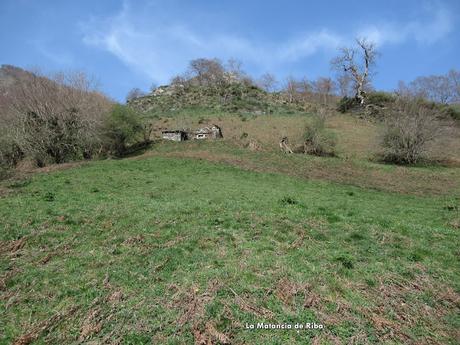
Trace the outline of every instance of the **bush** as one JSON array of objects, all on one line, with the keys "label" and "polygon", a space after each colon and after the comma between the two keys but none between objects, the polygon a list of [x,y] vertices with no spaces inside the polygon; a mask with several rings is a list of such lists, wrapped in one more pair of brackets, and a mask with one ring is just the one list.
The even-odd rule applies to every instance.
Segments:
[{"label": "bush", "polygon": [[335,148],[336,150],[336,137],[325,129],[325,122],[324,118],[316,117],[311,125],[307,125],[304,135],[304,153],[310,154],[318,156],[336,156]]},{"label": "bush", "polygon": [[352,97],[350,97],[344,96],[338,103],[337,110],[342,113],[346,113],[349,110],[359,105],[359,103],[356,98]]},{"label": "bush", "polygon": [[454,119],[452,120],[460,121],[460,104],[453,104],[451,105],[447,105],[443,106],[441,111],[443,115],[446,115],[444,116]]},{"label": "bush", "polygon": [[431,109],[419,100],[413,99],[399,99],[394,108],[386,119],[381,143],[383,148],[383,161],[399,164],[415,164],[425,158],[430,146],[436,138],[440,128],[440,124],[437,118],[437,112],[433,109]]},{"label": "bush", "polygon": [[396,102],[395,101],[395,97],[393,94],[386,92],[372,92],[367,95],[367,98],[366,103],[376,105],[382,106]]},{"label": "bush", "polygon": [[13,168],[23,157],[23,153],[20,149],[15,143],[7,134],[0,132],[0,180],[7,178],[10,174]]},{"label": "bush", "polygon": [[23,154],[19,147],[17,146],[15,142],[6,136],[2,136],[0,139],[0,166],[6,169],[13,167],[23,158]]},{"label": "bush", "polygon": [[17,79],[8,90],[8,98],[2,114],[2,121],[0,129],[10,133],[11,142],[6,146],[8,160],[15,162],[19,152],[33,159],[38,166],[43,166],[49,163],[62,163],[68,161],[89,158],[100,149],[100,130],[103,116],[110,106],[111,102],[104,96],[94,90],[86,77],[82,74],[59,74],[51,78],[41,75],[29,73],[22,79]]},{"label": "bush", "polygon": [[106,150],[118,156],[122,156],[126,153],[128,146],[138,143],[146,139],[143,135],[145,129],[137,112],[128,106],[120,105],[115,105],[107,117],[104,126],[104,130],[106,141]]}]

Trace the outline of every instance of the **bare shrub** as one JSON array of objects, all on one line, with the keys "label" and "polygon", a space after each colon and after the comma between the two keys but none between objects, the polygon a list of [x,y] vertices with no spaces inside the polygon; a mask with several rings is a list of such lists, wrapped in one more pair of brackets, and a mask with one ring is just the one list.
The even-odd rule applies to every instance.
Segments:
[{"label": "bare shrub", "polygon": [[264,73],[256,83],[258,86],[267,92],[274,92],[276,88],[278,83],[276,79],[275,75],[274,75],[270,73]]},{"label": "bare shrub", "polygon": [[[132,88],[127,94],[126,98],[126,102],[129,102],[137,98],[139,98],[145,96],[147,94],[140,89],[138,88]],[[155,90],[156,88],[155,84],[152,85],[152,90]]]},{"label": "bare shrub", "polygon": [[436,140],[441,128],[436,112],[433,108],[429,108],[423,101],[411,98],[399,98],[385,120],[384,132],[382,136],[381,143],[383,150],[383,160],[387,162],[402,164],[414,164],[426,158],[432,143]]},{"label": "bare shrub", "polygon": [[101,147],[100,129],[105,115],[111,106],[111,102],[94,88],[92,82],[82,73],[57,74],[49,78],[39,74],[30,73],[25,80],[17,80],[9,90],[9,96],[7,109],[2,116],[1,129],[7,132],[10,140],[10,145],[14,145],[25,155],[35,160],[38,166],[42,166],[48,163],[61,163],[67,161],[85,158],[91,158]]},{"label": "bare shrub", "polygon": [[336,137],[331,133],[326,130],[325,125],[325,116],[317,116],[311,124],[307,125],[305,130],[304,137],[304,152],[308,154],[319,156],[336,156]]}]

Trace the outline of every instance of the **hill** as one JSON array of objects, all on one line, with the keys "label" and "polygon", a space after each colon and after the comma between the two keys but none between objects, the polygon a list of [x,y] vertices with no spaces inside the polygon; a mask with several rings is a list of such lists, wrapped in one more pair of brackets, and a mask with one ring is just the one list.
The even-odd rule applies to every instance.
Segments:
[{"label": "hill", "polygon": [[[195,81],[159,87],[152,94],[129,101],[127,107],[117,104],[112,132],[122,138],[136,128],[147,128],[141,146],[131,143],[125,155],[31,168],[24,161],[16,166],[14,177],[0,182],[0,321],[0,344],[52,343],[179,344],[271,344],[403,343],[456,344],[459,337],[460,287],[458,258],[460,215],[460,131],[443,117],[444,130],[430,153],[435,160],[412,166],[385,164],[375,158],[384,122],[358,109],[342,114],[336,111],[336,99],[325,100],[317,95],[290,99],[286,93],[269,93],[243,80],[222,84],[199,84]],[[321,129],[336,140],[335,155],[323,157],[305,154],[285,154],[279,149],[280,138],[288,137],[292,148],[306,142],[306,128],[312,128],[318,119],[325,120]],[[160,140],[164,129],[195,129],[215,124],[222,128],[224,139],[175,142]],[[389,103],[380,103],[376,111],[385,111]],[[288,329],[300,325],[313,325],[311,329]],[[139,110],[142,119],[131,108]]]},{"label": "hill", "polygon": [[150,94],[140,97],[128,101],[128,105],[142,112],[147,116],[177,115],[183,112],[195,112],[203,114],[213,112],[215,113],[253,115],[276,114],[291,114],[311,108],[308,104],[303,104],[295,102],[290,103],[285,98],[282,93],[269,93],[252,84],[236,81],[238,82],[227,83],[220,86],[207,86],[191,84],[176,84],[161,86],[157,88]]},{"label": "hill", "polygon": [[[255,172],[194,159],[154,157],[93,162],[69,169],[39,174],[9,186],[11,193],[0,198],[1,242],[1,343],[70,343],[87,341],[131,344],[170,343],[259,343],[270,344],[345,343],[352,340],[367,343],[433,343],[454,344],[458,336],[459,294],[458,246],[458,216],[454,199],[447,194],[418,196],[285,176],[279,173]],[[317,323],[325,328],[306,330],[271,330],[246,328],[261,322],[269,324]]]}]

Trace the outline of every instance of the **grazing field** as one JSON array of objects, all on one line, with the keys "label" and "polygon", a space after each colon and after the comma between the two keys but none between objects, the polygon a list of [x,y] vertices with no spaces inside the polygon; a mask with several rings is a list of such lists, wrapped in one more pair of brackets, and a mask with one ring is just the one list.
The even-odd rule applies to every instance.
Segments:
[{"label": "grazing field", "polygon": [[[306,125],[312,121],[314,112],[299,112],[291,114],[254,115],[230,114],[216,115],[216,113],[199,109],[185,109],[161,118],[146,115],[146,121],[152,124],[154,130],[152,134],[154,138],[161,138],[161,131],[167,129],[198,128],[212,124],[217,124],[223,129],[223,133],[227,143],[241,147],[246,145],[249,141],[253,140],[259,143],[262,151],[279,151],[279,141],[286,135],[293,146],[302,144]],[[337,141],[337,152],[340,157],[362,160],[373,160],[378,151],[382,124],[378,120],[371,121],[347,114],[341,114],[332,109],[327,109],[326,128],[335,134]],[[460,166],[460,127],[447,122],[442,134],[436,141],[428,154],[443,162]]]},{"label": "grazing field", "polygon": [[[457,344],[460,336],[460,256],[458,194],[458,168],[400,168],[352,161],[294,156],[287,157],[271,152],[252,152],[220,143],[210,144],[206,150],[203,143],[158,144],[142,157],[86,163],[66,170],[43,172],[5,186],[0,201],[0,268],[0,342],[22,344],[118,343],[123,344],[327,344],[352,343]],[[247,325],[260,323],[276,324],[314,323],[323,325],[324,329],[300,330],[247,329]]]}]

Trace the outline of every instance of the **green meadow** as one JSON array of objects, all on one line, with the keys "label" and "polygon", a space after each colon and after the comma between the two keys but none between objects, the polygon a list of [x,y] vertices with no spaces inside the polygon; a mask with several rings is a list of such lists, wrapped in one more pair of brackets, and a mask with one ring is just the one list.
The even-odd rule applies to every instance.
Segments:
[{"label": "green meadow", "polygon": [[[90,162],[63,170],[38,173],[8,184],[8,192],[0,197],[1,240],[0,267],[0,344],[37,344],[100,343],[135,344],[354,344],[384,343],[391,344],[457,344],[459,339],[460,244],[458,233],[458,200],[454,194],[444,193],[418,195],[325,180],[301,178],[299,174],[257,171],[206,159],[165,156],[178,145],[169,144],[152,156]],[[320,329],[257,329],[257,323],[276,325],[317,324]],[[424,168],[413,168],[414,175]]]}]

